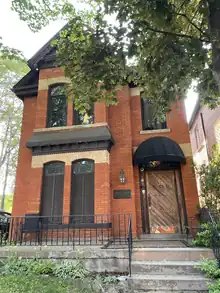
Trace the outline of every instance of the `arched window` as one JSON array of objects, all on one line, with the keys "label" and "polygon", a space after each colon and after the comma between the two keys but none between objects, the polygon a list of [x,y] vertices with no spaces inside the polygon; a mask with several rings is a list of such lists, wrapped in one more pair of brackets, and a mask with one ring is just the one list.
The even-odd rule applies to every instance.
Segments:
[{"label": "arched window", "polygon": [[66,126],[67,120],[67,99],[64,85],[55,85],[50,87],[49,92],[48,104],[47,123],[47,127],[55,127]]},{"label": "arched window", "polygon": [[[71,215],[81,215],[86,216],[94,214],[94,161],[90,160],[81,160],[72,163],[72,173],[71,196],[71,205],[70,209]],[[84,221],[89,220],[85,217]]]},{"label": "arched window", "polygon": [[63,210],[63,199],[64,181],[64,177],[65,163],[61,162],[51,162],[44,165],[41,200],[41,216],[45,217],[49,217],[49,222],[60,222],[62,218]]}]

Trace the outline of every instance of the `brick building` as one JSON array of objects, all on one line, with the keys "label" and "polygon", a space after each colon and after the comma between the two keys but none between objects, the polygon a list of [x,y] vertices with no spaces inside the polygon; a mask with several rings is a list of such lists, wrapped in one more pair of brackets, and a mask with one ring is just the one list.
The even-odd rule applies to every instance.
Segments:
[{"label": "brick building", "polygon": [[[214,145],[220,146],[220,106],[215,109],[211,109],[207,106],[201,105],[199,99],[196,104],[190,120],[189,122],[190,136],[192,147],[193,159],[194,163],[198,166],[209,163],[209,159],[212,154],[212,150]],[[200,186],[199,177],[197,177],[198,190],[200,190]]]},{"label": "brick building", "polygon": [[[134,236],[146,233],[184,233],[184,226],[187,222],[187,218],[195,215],[197,211],[198,199],[195,177],[191,162],[192,156],[190,140],[183,101],[177,101],[166,115],[164,122],[158,122],[154,117],[154,108],[150,101],[141,100],[139,88],[125,86],[117,93],[118,105],[106,107],[105,103],[95,103],[89,112],[83,115],[74,110],[74,104],[65,96],[64,85],[69,82],[61,69],[54,66],[55,53],[49,42],[27,62],[31,70],[14,88],[14,92],[24,103],[21,138],[12,216],[23,216],[29,214],[37,214],[51,217],[60,216],[128,214],[132,215],[132,228]],[[94,222],[94,227],[97,223],[91,217],[89,222]]]}]

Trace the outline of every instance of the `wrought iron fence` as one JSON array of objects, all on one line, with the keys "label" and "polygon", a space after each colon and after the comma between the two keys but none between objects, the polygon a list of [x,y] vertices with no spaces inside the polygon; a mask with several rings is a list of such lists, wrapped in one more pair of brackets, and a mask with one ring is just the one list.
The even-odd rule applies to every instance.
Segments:
[{"label": "wrought iron fence", "polygon": [[132,241],[131,224],[131,219],[130,215],[126,214],[102,215],[85,215],[63,216],[43,217],[36,214],[27,214],[23,217],[18,217],[0,218],[0,245],[44,245],[63,246],[86,245],[114,245],[127,244],[131,245]]},{"label": "wrought iron fence", "polygon": [[215,213],[213,213],[210,211],[208,211],[208,214],[209,216],[212,229],[212,246],[213,252],[217,260],[218,264],[219,268],[220,266],[220,233],[218,225],[219,219],[219,214]]},{"label": "wrought iron fence", "polygon": [[132,271],[132,258],[133,244],[132,229],[132,220],[130,216],[128,226],[128,249],[129,265],[129,274],[131,277]]}]

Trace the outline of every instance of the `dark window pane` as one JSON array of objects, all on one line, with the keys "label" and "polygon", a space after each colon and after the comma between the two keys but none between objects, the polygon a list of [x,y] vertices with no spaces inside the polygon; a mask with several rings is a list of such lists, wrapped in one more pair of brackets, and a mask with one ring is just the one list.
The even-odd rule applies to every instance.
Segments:
[{"label": "dark window pane", "polygon": [[156,113],[154,105],[152,104],[150,100],[145,100],[141,99],[141,106],[142,118],[143,130],[149,130],[160,129],[164,129],[167,127],[166,122],[166,116],[164,113],[164,118],[159,120],[158,118],[157,120],[157,113]]},{"label": "dark window pane", "polygon": [[87,160],[83,160],[75,163],[73,163],[73,169],[72,167],[73,173],[74,174],[78,174],[93,173],[94,171],[94,162],[92,161]]},{"label": "dark window pane", "polygon": [[65,91],[64,86],[55,86],[50,89],[49,101],[48,106],[48,118],[47,127],[53,127],[66,126],[67,118],[67,99],[65,95]]},{"label": "dark window pane", "polygon": [[74,110],[74,125],[82,125],[93,124],[94,122],[94,106],[90,106],[92,107],[84,113],[83,114],[76,110]]},{"label": "dark window pane", "polygon": [[58,85],[60,86],[55,86],[51,88],[51,96],[56,96],[60,95],[65,96],[65,89],[63,85]]},{"label": "dark window pane", "polygon": [[44,171],[42,191],[41,204],[41,216],[45,217],[43,219],[43,223],[62,223],[63,204],[63,200],[64,178],[64,174],[65,164],[61,162],[53,162],[55,163],[46,164],[44,167]]}]

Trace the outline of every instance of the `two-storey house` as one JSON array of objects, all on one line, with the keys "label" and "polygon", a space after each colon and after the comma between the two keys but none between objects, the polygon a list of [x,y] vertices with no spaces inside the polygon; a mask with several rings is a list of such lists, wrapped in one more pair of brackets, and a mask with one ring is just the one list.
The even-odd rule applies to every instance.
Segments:
[{"label": "two-storey house", "polygon": [[[197,213],[198,199],[195,176],[192,164],[192,154],[188,126],[185,113],[184,102],[179,100],[171,107],[171,111],[166,116],[163,122],[158,122],[154,117],[154,105],[149,101],[141,99],[141,92],[139,88],[127,85],[117,92],[118,104],[107,107],[104,102],[95,103],[89,112],[83,115],[75,110],[72,100],[65,95],[64,85],[70,81],[64,75],[62,69],[54,65],[55,53],[49,42],[27,62],[31,71],[16,84],[13,90],[17,96],[24,104],[22,127],[13,209],[12,215],[22,217],[29,214],[44,217],[49,217],[49,222],[58,223],[60,228],[71,222],[71,218],[78,216],[85,229],[88,222],[91,228],[100,227],[101,222],[112,225],[111,215],[131,215],[133,235],[156,233],[183,233],[188,218],[193,216]],[[120,230],[124,229],[122,217],[118,217],[113,221],[121,221],[112,233],[120,236]]]}]

